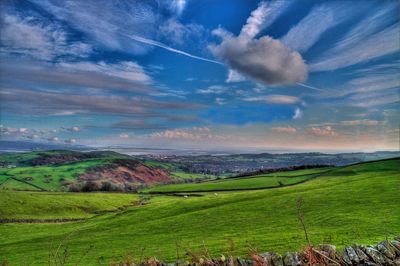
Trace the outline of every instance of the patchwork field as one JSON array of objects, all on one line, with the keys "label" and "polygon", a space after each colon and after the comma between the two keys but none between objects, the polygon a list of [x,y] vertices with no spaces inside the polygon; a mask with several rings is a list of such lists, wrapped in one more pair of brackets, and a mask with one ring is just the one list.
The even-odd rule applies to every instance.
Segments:
[{"label": "patchwork field", "polygon": [[209,192],[228,191],[249,190],[273,188],[301,183],[329,172],[333,168],[319,168],[315,169],[298,170],[287,172],[280,172],[269,174],[265,174],[250,176],[233,178],[229,178],[198,183],[181,184],[177,184],[158,186],[143,190],[144,192],[159,193],[163,193],[172,192],[176,193],[185,192]]},{"label": "patchwork field", "polygon": [[[174,261],[177,257],[177,252],[181,258],[187,250],[200,251],[205,245],[210,254],[217,255],[228,252],[230,242],[234,243],[233,254],[247,256],[249,248],[256,248],[260,251],[271,251],[284,252],[298,249],[305,245],[304,233],[299,225],[296,212],[296,198],[302,197],[306,227],[312,242],[316,244],[327,242],[340,246],[355,243],[374,243],[386,237],[392,237],[400,234],[400,209],[397,204],[400,200],[400,159],[394,159],[335,168],[317,176],[318,173],[303,173],[311,179],[296,185],[262,190],[234,191],[214,193],[203,192],[203,197],[179,197],[141,194],[59,193],[29,192],[1,192],[0,217],[28,218],[33,219],[52,218],[79,218],[83,220],[73,222],[21,223],[0,223],[0,261],[6,261],[12,265],[39,265],[48,264],[48,254],[57,248],[63,252],[67,250],[69,265],[107,265],[113,261],[120,261],[127,255],[138,258],[149,256],[157,256],[161,260]],[[256,185],[265,178],[279,178],[279,177],[258,177],[225,181],[228,188],[234,186],[231,182],[243,188],[247,186],[239,183],[253,179]],[[299,173],[279,173],[280,177],[287,176],[298,177]],[[195,190],[200,190],[205,184],[200,182]]]}]

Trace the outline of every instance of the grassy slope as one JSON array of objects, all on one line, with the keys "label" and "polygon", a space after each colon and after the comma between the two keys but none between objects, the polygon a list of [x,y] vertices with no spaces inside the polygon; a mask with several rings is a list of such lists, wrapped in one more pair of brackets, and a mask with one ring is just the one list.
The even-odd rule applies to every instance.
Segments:
[{"label": "grassy slope", "polygon": [[[65,189],[62,185],[62,180],[75,180],[79,174],[85,173],[89,167],[103,165],[111,162],[117,158],[130,158],[125,155],[111,152],[97,152],[99,158],[89,158],[76,162],[39,166],[28,166],[27,163],[31,160],[44,155],[60,155],[64,154],[68,155],[69,153],[76,154],[75,152],[63,151],[47,151],[45,152],[11,153],[0,155],[0,162],[23,165],[15,168],[0,168],[0,190],[37,190],[40,188],[46,191],[62,191]],[[192,173],[185,173],[176,170],[176,166],[166,163],[160,163],[148,160],[144,163],[149,166],[160,167],[169,170],[172,176],[178,179],[199,178],[212,178],[215,176]],[[10,176],[20,180],[28,182],[24,183],[14,180],[10,180]],[[33,184],[38,187],[30,186],[27,183]]]},{"label": "grassy slope", "polygon": [[272,187],[278,187],[280,184],[287,185],[298,183],[316,176],[314,174],[328,171],[332,168],[319,168],[317,169],[310,169],[276,173],[259,175],[239,178],[230,178],[219,180],[200,183],[176,184],[171,185],[157,186],[143,191],[148,192],[188,192],[192,191],[199,192],[211,191],[226,190],[235,190],[252,189]]},{"label": "grassy slope", "polygon": [[90,219],[85,222],[61,224],[0,224],[0,244],[1,256],[14,265],[20,265],[26,262],[42,265],[47,263],[47,257],[50,243],[58,243],[68,235],[67,241],[71,254],[70,260],[76,262],[90,245],[94,246],[89,255],[82,259],[84,265],[99,265],[102,260],[106,266],[109,261],[118,259],[131,250],[134,255],[140,255],[140,248],[145,248],[144,255],[157,256],[161,259],[173,260],[176,256],[176,242],[185,247],[199,248],[204,242],[212,254],[216,255],[226,251],[227,237],[235,242],[235,254],[246,255],[249,244],[256,247],[261,251],[272,250],[280,252],[297,249],[306,243],[296,217],[295,200],[297,196],[303,197],[305,217],[311,240],[316,243],[328,242],[341,246],[355,242],[372,243],[400,233],[400,209],[398,209],[400,180],[398,159],[352,166],[336,170],[327,175],[299,185],[269,190],[242,192],[220,193],[216,196],[212,193],[204,197],[175,198],[171,197],[154,197],[148,205],[133,207],[120,214],[107,214]]},{"label": "grassy slope", "polygon": [[[80,162],[76,162],[59,165],[33,166],[19,167],[8,169],[4,168],[0,168],[0,185],[3,180],[11,176],[17,178],[21,180],[25,180],[46,190],[50,191],[54,191],[61,190],[62,188],[60,180],[63,179],[68,180],[72,180],[76,179],[79,174],[85,173],[86,169],[90,167],[103,164],[107,162],[107,159],[90,159]],[[46,180],[45,176],[51,177]],[[1,184],[0,188],[4,188]]]},{"label": "grassy slope", "polygon": [[80,193],[52,193],[44,192],[40,193],[34,192],[17,192],[5,191],[0,193],[0,219],[6,218],[11,219],[57,219],[86,218],[91,217],[97,213],[107,211],[114,211],[121,207],[131,205],[138,201],[138,196],[131,194],[93,193],[88,194]]}]

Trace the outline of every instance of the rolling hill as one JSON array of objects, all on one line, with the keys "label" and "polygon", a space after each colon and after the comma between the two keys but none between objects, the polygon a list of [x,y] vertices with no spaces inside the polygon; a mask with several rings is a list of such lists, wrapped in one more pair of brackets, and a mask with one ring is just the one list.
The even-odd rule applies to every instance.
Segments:
[{"label": "rolling hill", "polygon": [[[398,209],[400,180],[400,158],[364,163],[330,169],[324,173],[303,173],[311,178],[304,182],[290,186],[253,190],[250,185],[246,191],[200,192],[201,196],[178,197],[163,195],[151,195],[144,193],[136,195],[116,194],[109,196],[108,200],[114,203],[114,197],[122,197],[112,205],[95,202],[104,195],[96,193],[77,194],[73,193],[16,192],[0,192],[0,196],[7,199],[7,204],[0,206],[6,213],[0,211],[0,218],[8,217],[38,219],[42,217],[57,218],[74,217],[82,220],[63,223],[33,223],[17,222],[0,224],[0,259],[8,262],[12,265],[20,265],[28,262],[35,265],[47,264],[48,254],[55,246],[67,251],[69,264],[100,265],[107,265],[111,262],[120,261],[127,256],[138,258],[153,256],[165,261],[174,261],[177,257],[177,251],[181,258],[188,250],[199,251],[207,247],[207,252],[215,257],[226,253],[233,242],[233,255],[247,256],[250,248],[260,251],[273,251],[282,252],[297,250],[306,244],[303,230],[299,224],[296,209],[296,199],[301,197],[303,201],[303,211],[309,236],[313,244],[330,243],[341,247],[355,243],[375,243],[387,237],[390,238],[400,233],[400,209]],[[296,176],[300,173],[283,173],[279,176]],[[192,186],[198,186],[197,191],[204,187],[204,182]],[[142,204],[129,204],[139,198]],[[45,208],[47,204],[60,207]],[[237,179],[237,182],[252,179]],[[235,184],[245,188],[246,184]],[[265,177],[253,177],[257,180]],[[231,179],[222,182],[233,182]],[[99,210],[100,214],[92,215]],[[110,212],[100,212],[106,209]],[[91,206],[85,211],[87,205]],[[76,211],[81,209],[85,212]]]},{"label": "rolling hill", "polygon": [[43,191],[134,191],[139,187],[163,183],[169,183],[174,179],[166,169],[155,166],[148,165],[138,160],[131,157],[113,152],[87,152],[65,151],[56,151],[2,154],[0,157],[0,163],[3,167],[0,168],[0,189],[5,189]]}]

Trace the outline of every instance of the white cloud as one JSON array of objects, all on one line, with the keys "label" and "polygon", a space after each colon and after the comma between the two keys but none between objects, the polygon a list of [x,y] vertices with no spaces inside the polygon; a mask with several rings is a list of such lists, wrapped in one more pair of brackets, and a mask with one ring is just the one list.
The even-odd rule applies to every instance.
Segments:
[{"label": "white cloud", "polygon": [[280,133],[285,133],[292,134],[297,132],[297,129],[293,127],[289,126],[285,126],[287,127],[275,127],[271,129],[274,131]]},{"label": "white cloud", "polygon": [[221,94],[225,93],[228,89],[228,88],[223,86],[217,85],[212,85],[205,89],[198,89],[196,92],[200,94]]},{"label": "white cloud", "polygon": [[169,41],[175,44],[180,45],[184,44],[190,41],[195,41],[200,42],[204,34],[205,28],[201,25],[192,23],[184,25],[175,18],[170,18],[162,24],[159,28],[159,34]]},{"label": "white cloud", "polygon": [[70,26],[81,32],[97,46],[111,50],[116,50],[123,51],[135,54],[143,54],[148,52],[152,48],[132,41],[124,35],[128,34],[136,34],[147,37],[151,37],[155,35],[157,29],[156,26],[160,18],[148,1],[131,1],[124,3],[116,4],[111,1],[69,1],[65,2],[47,1],[41,1],[37,0],[33,2],[42,8],[59,20],[67,22]]},{"label": "white cloud", "polygon": [[286,104],[290,105],[298,103],[300,100],[298,97],[285,95],[267,95],[265,96],[260,96],[244,98],[244,101],[255,102],[263,102],[273,104]]},{"label": "white cloud", "polygon": [[222,60],[228,65],[229,69],[236,71],[245,76],[267,84],[278,85],[287,84],[291,84],[304,81],[307,77],[307,67],[299,53],[293,52],[281,42],[268,36],[264,36],[259,39],[255,38],[260,31],[272,23],[275,18],[286,8],[290,1],[274,1],[272,2],[261,2],[258,8],[254,10],[244,26],[243,26],[239,36],[234,36],[230,33],[220,28],[214,30],[213,34],[221,38],[221,43],[209,45],[209,48],[214,55]]},{"label": "white cloud", "polygon": [[118,136],[122,139],[128,139],[129,137],[130,136],[126,133],[122,133]]},{"label": "white cloud", "polygon": [[238,72],[234,70],[230,69],[229,68],[228,75],[228,76],[226,80],[227,83],[236,82],[240,82],[245,80],[245,77],[243,76]]},{"label": "white cloud", "polygon": [[361,120],[350,120],[342,121],[341,120],[340,125],[349,126],[361,126],[359,125],[366,126],[376,126],[380,124],[380,122],[376,120],[363,119]]},{"label": "white cloud", "polygon": [[303,115],[303,113],[301,109],[300,108],[296,108],[293,116],[293,119],[301,119]]},{"label": "white cloud", "polygon": [[215,101],[218,105],[222,105],[226,104],[225,100],[226,99],[222,98],[217,97],[215,100]]},{"label": "white cloud", "polygon": [[202,57],[194,55],[178,49],[173,48],[160,42],[146,38],[136,35],[127,35],[129,38],[138,42],[153,46],[159,47],[171,52],[183,55],[191,58],[213,63],[218,64],[222,64],[222,63],[217,61]]},{"label": "white cloud", "polygon": [[205,141],[203,140],[209,141],[214,140],[218,141],[227,140],[231,138],[231,136],[225,135],[216,134],[212,132],[210,128],[206,127],[191,127],[193,128],[171,129],[159,132],[151,133],[153,134],[148,135],[148,138],[153,139],[168,139],[172,140],[191,141]]},{"label": "white cloud", "polygon": [[106,63],[101,61],[96,63],[90,62],[59,63],[58,65],[65,70],[76,72],[78,71],[87,72],[99,73],[103,75],[108,76],[114,77],[122,79],[129,81],[142,83],[147,84],[151,83],[151,79],[149,75],[145,71],[142,66],[132,61],[121,61],[117,63]]},{"label": "white cloud", "polygon": [[357,106],[366,108],[370,108],[389,104],[396,104],[400,103],[400,96],[399,91],[395,90],[391,91],[389,91],[385,93],[380,92],[376,92],[357,94],[351,96],[347,99],[346,99],[348,103],[354,106]]},{"label": "white cloud", "polygon": [[247,20],[240,33],[240,36],[247,39],[252,39],[257,36],[258,33],[272,24],[291,3],[292,1],[286,0],[288,1],[275,1],[263,2],[265,1],[260,2],[258,8],[253,11],[250,16]]},{"label": "white cloud", "polygon": [[22,18],[17,16],[7,14],[3,14],[2,23],[2,32],[0,36],[0,40],[2,44],[1,52],[7,54],[16,53],[22,56],[32,57],[38,59],[47,60],[51,60],[58,56],[66,56],[85,57],[92,51],[92,47],[90,45],[80,42],[71,42],[67,41],[67,34],[62,28],[55,23],[48,25],[39,22],[31,17]]},{"label": "white cloud", "polygon": [[337,2],[333,1],[326,3],[320,4],[313,8],[308,15],[304,18],[296,25],[290,29],[290,30],[281,40],[285,45],[293,50],[303,52],[307,51],[311,46],[317,42],[322,34],[328,29],[339,24],[345,20],[351,18],[350,14],[358,11],[350,8],[347,2]]},{"label": "white cloud", "polygon": [[48,141],[57,142],[59,141],[59,138],[57,137],[51,137],[47,139]]},{"label": "white cloud", "polygon": [[278,85],[287,84],[291,84],[304,81],[307,77],[307,67],[299,53],[293,52],[279,41],[275,40],[268,36],[264,36],[259,39],[246,40],[239,37],[234,37],[226,35],[219,35],[223,37],[222,42],[218,45],[209,45],[213,54],[227,63],[230,68],[239,72],[245,76],[267,84]]},{"label": "white cloud", "polygon": [[329,126],[324,126],[326,127],[313,127],[308,130],[309,133],[316,136],[328,137],[332,137],[337,136],[337,134],[333,127]]},{"label": "white cloud", "polygon": [[400,24],[396,20],[396,9],[398,9],[398,3],[389,1],[383,3],[378,8],[373,15],[368,16],[349,31],[341,40],[337,42],[333,48],[328,50],[310,63],[310,71],[324,71],[333,70],[353,65],[358,63],[367,61],[381,56],[393,53],[399,50],[399,30]]},{"label": "white cloud", "polygon": [[68,139],[64,140],[65,143],[70,144],[75,144],[76,143],[76,139],[72,138],[70,139]]}]

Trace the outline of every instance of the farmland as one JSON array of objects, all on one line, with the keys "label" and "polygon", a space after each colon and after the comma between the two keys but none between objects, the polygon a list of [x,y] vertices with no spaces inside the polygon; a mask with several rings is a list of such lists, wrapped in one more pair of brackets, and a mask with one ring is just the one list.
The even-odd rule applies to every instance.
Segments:
[{"label": "farmland", "polygon": [[[205,246],[210,254],[217,255],[227,252],[230,241],[234,243],[233,254],[247,256],[250,247],[263,251],[285,252],[298,249],[305,245],[304,233],[298,223],[296,212],[296,198],[301,197],[304,203],[304,212],[307,229],[312,242],[317,244],[327,242],[340,246],[355,243],[375,243],[383,238],[398,235],[400,231],[400,211],[397,205],[400,200],[398,191],[400,186],[400,159],[393,159],[334,168],[317,176],[315,172],[303,173],[310,180],[291,186],[285,186],[268,189],[212,193],[202,192],[202,197],[178,197],[142,194],[57,193],[35,192],[1,192],[2,202],[4,198],[8,203],[1,205],[1,218],[8,217],[37,219],[42,218],[81,218],[82,220],[63,223],[0,223],[0,241],[1,259],[13,265],[20,265],[28,262],[38,265],[46,264],[49,252],[54,245],[61,243],[61,249],[68,250],[68,262],[89,265],[107,265],[113,261],[118,261],[128,254],[134,257],[156,256],[162,260],[171,261],[177,259],[177,251],[182,257],[188,249],[198,251]],[[265,178],[283,178],[288,175],[298,179],[299,173],[281,172],[279,177],[264,176],[233,180],[218,181],[228,188],[236,185],[250,188]],[[189,184],[200,189],[207,183]],[[246,180],[247,184],[233,183]],[[145,204],[133,204],[139,200]],[[255,180],[253,185],[249,183],[251,179]]]}]

